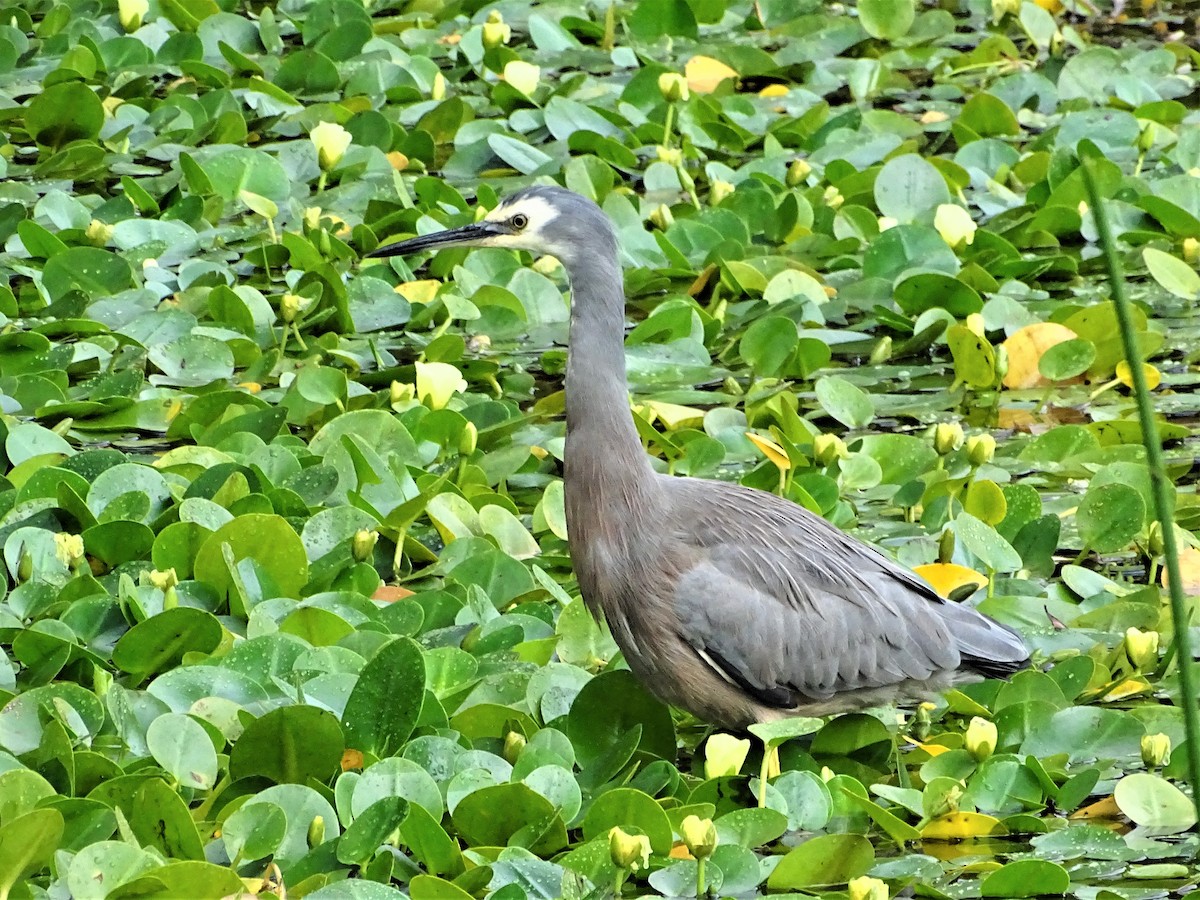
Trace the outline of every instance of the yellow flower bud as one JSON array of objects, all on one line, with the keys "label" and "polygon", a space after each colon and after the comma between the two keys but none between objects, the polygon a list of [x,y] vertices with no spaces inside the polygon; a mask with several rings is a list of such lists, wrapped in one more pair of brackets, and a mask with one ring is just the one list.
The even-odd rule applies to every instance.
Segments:
[{"label": "yellow flower bud", "polygon": [[311,821],[307,831],[307,843],[310,848],[315,847],[323,843],[325,839],[325,824],[322,816],[316,815]]},{"label": "yellow flower bud", "polygon": [[871,351],[869,358],[869,364],[874,365],[881,365],[889,361],[892,355],[893,343],[891,336],[884,335],[876,342]]},{"label": "yellow flower bud", "polygon": [[320,207],[305,207],[303,211],[303,215],[302,219],[304,227],[309,230],[315,230],[320,226],[321,214],[322,211]]},{"label": "yellow flower bud", "polygon": [[378,531],[366,529],[358,529],[352,537],[352,556],[358,562],[366,562],[371,558],[379,536]]},{"label": "yellow flower bud", "polygon": [[444,99],[446,92],[446,80],[443,74],[439,71],[434,77],[430,93],[431,99],[438,101]]},{"label": "yellow flower bud", "polygon": [[352,142],[352,135],[339,124],[327,122],[321,122],[310,131],[310,139],[317,151],[319,167],[326,172],[335,168],[341,160]]},{"label": "yellow flower bud", "polygon": [[625,832],[619,827],[613,827],[609,833],[609,846],[611,861],[621,870],[636,872],[639,868],[643,868],[648,865],[651,847],[648,837],[641,835],[632,835]]},{"label": "yellow flower bud", "polygon": [[649,215],[649,221],[658,229],[662,231],[667,230],[674,223],[674,219],[670,209],[666,204],[659,204]]},{"label": "yellow flower bud", "polygon": [[667,72],[660,75],[658,79],[658,87],[664,99],[670,102],[689,100],[690,92],[686,77],[678,73]]},{"label": "yellow flower bud", "polygon": [[718,838],[714,823],[711,819],[707,818],[702,819],[695,815],[689,815],[681,822],[681,836],[685,845],[695,859],[705,859],[712,855],[718,845]]},{"label": "yellow flower bud", "polygon": [[934,220],[934,227],[946,243],[952,248],[973,243],[977,227],[970,214],[967,210],[954,204],[942,204],[937,207]]},{"label": "yellow flower bud", "polygon": [[90,244],[97,247],[104,247],[110,240],[114,231],[114,226],[108,224],[92,218],[85,232],[85,237]]},{"label": "yellow flower bud", "polygon": [[511,27],[504,22],[502,14],[497,10],[491,10],[482,29],[482,42],[485,48],[492,49],[508,43],[511,38]]},{"label": "yellow flower bud", "polygon": [[1156,520],[1150,524],[1148,534],[1147,548],[1150,554],[1155,557],[1160,556],[1165,552],[1165,544],[1161,522]]},{"label": "yellow flower bud", "polygon": [[1156,140],[1156,126],[1154,122],[1150,121],[1141,129],[1137,143],[1138,149],[1143,152],[1147,152],[1154,147]]},{"label": "yellow flower bud", "polygon": [[1124,643],[1126,655],[1135,669],[1152,668],[1157,664],[1159,647],[1159,633],[1153,630],[1144,632],[1135,627],[1130,627],[1125,634]]},{"label": "yellow flower bud", "polygon": [[751,744],[749,739],[739,739],[727,733],[714,733],[708,740],[705,747],[705,777],[709,779],[738,774],[749,752]]},{"label": "yellow flower bud", "polygon": [[1163,733],[1142,736],[1140,745],[1142,761],[1148,769],[1156,769],[1169,763],[1171,754],[1171,742],[1169,736]]},{"label": "yellow flower bud", "polygon": [[956,542],[956,536],[954,532],[951,528],[947,527],[942,533],[939,539],[939,548],[938,561],[944,563],[948,563],[952,561]]},{"label": "yellow flower bud", "polygon": [[962,427],[957,423],[938,423],[935,429],[934,436],[934,444],[936,452],[943,456],[955,451],[962,447],[965,439]]},{"label": "yellow flower bud", "polygon": [[73,567],[84,559],[84,544],[81,536],[64,532],[59,532],[54,535],[56,557],[64,566]]},{"label": "yellow flower bud", "polygon": [[284,323],[289,324],[293,323],[297,318],[301,311],[303,306],[303,299],[298,295],[289,293],[283,295],[280,301],[280,317]]},{"label": "yellow flower bud", "polygon": [[986,337],[986,330],[985,321],[981,313],[971,313],[964,320],[965,327],[977,336],[982,337]]},{"label": "yellow flower bud", "polygon": [[861,876],[848,881],[848,900],[888,900],[890,895],[888,885],[882,880],[867,876]]},{"label": "yellow flower bud", "polygon": [[1200,264],[1200,241],[1192,237],[1188,237],[1183,240],[1182,245],[1182,256],[1185,261],[1192,265]]},{"label": "yellow flower bud", "polygon": [[968,460],[974,466],[980,466],[990,462],[994,457],[997,444],[994,437],[990,434],[979,434],[967,439],[965,445]]},{"label": "yellow flower bud", "polygon": [[789,166],[785,178],[785,182],[788,187],[796,187],[806,182],[808,177],[812,171],[811,165],[805,159],[795,159]]},{"label": "yellow flower bud", "polygon": [[149,5],[148,0],[118,0],[118,19],[123,29],[128,33],[136,32],[141,26],[145,17],[149,11]]},{"label": "yellow flower bud", "polygon": [[899,224],[898,220],[889,216],[883,216],[878,218],[877,225],[881,233],[895,227]]},{"label": "yellow flower bud", "polygon": [[406,405],[415,400],[415,386],[411,384],[407,384],[394,381],[390,384],[389,393],[389,404],[394,407]]},{"label": "yellow flower bud", "polygon": [[722,201],[732,195],[735,191],[735,186],[729,182],[717,179],[713,181],[710,185],[708,202],[711,207],[719,206]]},{"label": "yellow flower bud", "polygon": [[834,210],[838,209],[844,202],[844,197],[835,186],[830,186],[824,191],[823,198],[825,205]]},{"label": "yellow flower bud", "polygon": [[475,452],[478,442],[478,430],[476,426],[473,422],[468,421],[460,434],[457,448],[460,455],[466,457],[471,455]]},{"label": "yellow flower bud", "polygon": [[997,741],[997,729],[994,723],[986,719],[977,716],[972,718],[965,735],[965,747],[974,758],[981,762],[989,757],[994,752]]},{"label": "yellow flower bud", "polygon": [[22,583],[27,581],[33,576],[33,560],[32,555],[27,548],[22,547],[18,562],[17,580]]},{"label": "yellow flower bud", "polygon": [[813,446],[814,456],[821,465],[828,466],[841,459],[849,457],[849,452],[843,440],[835,434],[822,433],[814,437]]},{"label": "yellow flower bud", "polygon": [[504,759],[510,763],[515,765],[527,743],[525,736],[516,731],[510,731],[505,736],[502,753]]}]

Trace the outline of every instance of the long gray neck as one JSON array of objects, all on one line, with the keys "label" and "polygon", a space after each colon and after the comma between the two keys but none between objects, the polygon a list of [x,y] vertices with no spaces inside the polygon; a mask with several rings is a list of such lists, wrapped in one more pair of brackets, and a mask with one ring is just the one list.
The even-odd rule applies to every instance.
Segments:
[{"label": "long gray neck", "polygon": [[611,253],[599,252],[566,263],[573,291],[567,368],[565,382],[567,422],[566,467],[566,491],[577,502],[609,507],[639,492],[635,489],[653,473],[638,436],[629,407],[624,350],[624,304],[623,277],[616,257],[615,242]]}]

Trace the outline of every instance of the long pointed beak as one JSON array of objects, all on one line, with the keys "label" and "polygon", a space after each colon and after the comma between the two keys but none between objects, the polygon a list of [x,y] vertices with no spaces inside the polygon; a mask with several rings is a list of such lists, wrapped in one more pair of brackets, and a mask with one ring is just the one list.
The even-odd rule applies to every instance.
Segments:
[{"label": "long pointed beak", "polygon": [[481,221],[456,228],[417,237],[383,246],[367,254],[365,258],[382,258],[450,247],[476,245],[488,238],[504,233],[495,223]]}]

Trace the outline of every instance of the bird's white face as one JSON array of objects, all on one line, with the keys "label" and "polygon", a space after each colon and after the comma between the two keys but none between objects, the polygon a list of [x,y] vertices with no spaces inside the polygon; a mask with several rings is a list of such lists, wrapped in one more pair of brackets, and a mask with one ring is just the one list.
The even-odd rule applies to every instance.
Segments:
[{"label": "bird's white face", "polygon": [[549,225],[559,215],[553,205],[544,198],[536,196],[528,196],[509,201],[503,201],[481,220],[495,226],[495,232],[480,239],[478,246],[527,250],[535,253],[555,255],[555,243]]},{"label": "bird's white face", "polygon": [[552,255],[562,259],[572,250],[567,234],[562,227],[563,210],[550,199],[537,193],[523,193],[506,199],[479,221],[456,228],[424,235],[379,248],[367,255],[378,258],[452,247],[489,247],[526,250],[537,254]]}]

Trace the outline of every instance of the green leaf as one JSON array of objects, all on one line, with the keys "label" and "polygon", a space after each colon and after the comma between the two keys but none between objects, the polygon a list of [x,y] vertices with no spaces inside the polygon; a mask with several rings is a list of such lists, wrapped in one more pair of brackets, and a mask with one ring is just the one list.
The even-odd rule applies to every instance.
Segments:
[{"label": "green leaf", "polygon": [[1189,300],[1200,298],[1200,275],[1193,266],[1170,254],[1152,247],[1145,247],[1142,252],[1143,258],[1154,280],[1165,289],[1176,296]]},{"label": "green leaf", "polygon": [[[886,163],[876,177],[874,191],[876,204],[881,214],[895,219],[902,224],[923,220],[931,221],[934,210],[940,205],[951,202],[951,195],[945,180],[937,168],[920,156],[910,153],[898,156]],[[889,4],[897,8],[907,5],[911,8],[911,0]]]},{"label": "green leaf", "polygon": [[357,815],[338,841],[337,859],[344,864],[362,866],[368,862],[382,844],[386,843],[390,835],[398,830],[408,814],[408,802],[399,797],[385,797],[375,802]]},{"label": "green leaf", "polygon": [[400,637],[383,646],[363,669],[347,702],[342,720],[348,746],[373,753],[381,758],[398,752],[411,733],[420,714],[425,692],[426,680],[425,664],[420,647],[409,638]]},{"label": "green leaf", "polygon": [[1087,547],[1101,553],[1115,552],[1127,548],[1146,524],[1147,508],[1142,495],[1134,486],[1118,483],[1090,486],[1077,510],[1076,521],[1079,532]]},{"label": "green leaf", "polygon": [[155,719],[147,729],[146,742],[151,754],[162,767],[182,785],[203,790],[211,788],[215,783],[218,765],[216,752],[203,727],[189,716],[180,714],[166,714]]},{"label": "green leaf", "polygon": [[1090,341],[1076,338],[1064,341],[1047,348],[1038,361],[1038,368],[1041,375],[1052,381],[1064,381],[1083,374],[1091,367],[1096,357],[1096,346]]},{"label": "green leaf", "polygon": [[1021,568],[1021,559],[1014,548],[991,526],[967,512],[962,512],[954,520],[954,530],[957,538],[967,550],[992,572],[1012,572]]},{"label": "green leaf", "polygon": [[1173,784],[1160,776],[1148,773],[1135,773],[1121,778],[1114,790],[1114,798],[1121,811],[1139,826],[1155,829],[1160,834],[1180,833],[1189,829],[1197,822],[1195,806],[1191,799]]},{"label": "green leaf", "polygon": [[48,864],[57,850],[63,837],[64,823],[63,815],[55,809],[37,809],[20,816],[6,820],[0,828],[0,896],[8,896],[10,890],[26,876],[37,872]]},{"label": "green leaf", "polygon": [[112,654],[113,664],[123,672],[143,676],[163,671],[179,663],[185,653],[192,652],[205,654],[213,651],[220,641],[223,631],[221,625],[213,615],[202,610],[186,607],[165,610],[137,624],[118,640]]},{"label": "green leaf", "polygon": [[1046,896],[1060,896],[1066,893],[1072,880],[1066,869],[1056,863],[1035,859],[1011,861],[985,876],[981,885],[982,896],[986,898],[1005,898],[1005,900]]},{"label": "green leaf", "polygon": [[869,394],[841,376],[826,376],[817,380],[815,388],[818,401],[827,413],[848,428],[862,428],[871,422],[875,415],[874,405]]},{"label": "green leaf", "polygon": [[785,855],[767,879],[769,889],[786,891],[841,884],[866,873],[874,862],[875,853],[869,841],[861,835],[841,834],[829,834],[811,838]]},{"label": "green leaf", "polygon": [[95,139],[99,134],[104,122],[105,115],[103,106],[95,91],[79,81],[67,81],[46,88],[34,96],[25,113],[25,128],[37,142],[57,149],[72,141]]},{"label": "green leaf", "polygon": [[232,578],[226,563],[223,548],[228,547],[234,562],[252,558],[269,574],[283,596],[298,598],[301,590],[308,581],[308,562],[303,543],[286,519],[278,515],[246,514],[226,523],[206,539],[196,556],[195,569],[196,578],[209,584],[223,594],[231,590]]},{"label": "green leaf", "polygon": [[332,713],[312,706],[294,705],[272,710],[250,723],[235,744],[230,755],[229,767],[231,776],[236,779],[259,775],[278,783],[305,783],[310,779],[324,782],[338,771],[344,749],[342,731],[337,719]]},{"label": "green leaf", "polygon": [[964,326],[954,324],[946,332],[947,341],[954,359],[956,378],[974,387],[986,388],[994,385],[996,381],[995,358],[995,351],[986,337],[982,337]]},{"label": "green leaf", "polygon": [[871,37],[882,40],[893,41],[908,33],[915,19],[915,0],[859,0],[858,5],[859,20],[864,28]]}]

